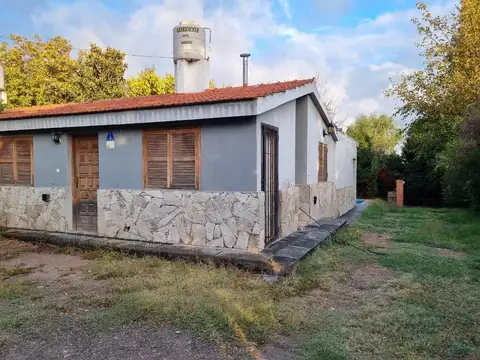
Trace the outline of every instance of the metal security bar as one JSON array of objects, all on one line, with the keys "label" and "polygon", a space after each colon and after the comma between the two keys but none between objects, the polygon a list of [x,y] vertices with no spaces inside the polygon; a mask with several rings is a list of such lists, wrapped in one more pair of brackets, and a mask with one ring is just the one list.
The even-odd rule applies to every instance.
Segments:
[{"label": "metal security bar", "polygon": [[274,127],[264,124],[262,124],[262,189],[265,193],[265,243],[268,243],[278,238],[278,200],[279,196],[278,185],[278,129]]}]

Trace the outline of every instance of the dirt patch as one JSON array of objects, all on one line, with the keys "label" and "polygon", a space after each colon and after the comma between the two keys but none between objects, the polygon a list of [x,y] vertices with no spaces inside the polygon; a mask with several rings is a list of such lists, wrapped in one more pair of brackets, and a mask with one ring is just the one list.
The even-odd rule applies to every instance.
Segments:
[{"label": "dirt patch", "polygon": [[76,256],[40,252],[42,253],[26,253],[8,261],[2,263],[2,266],[8,269],[28,268],[33,270],[24,278],[34,281],[55,281],[61,278],[74,275],[80,269],[84,267],[88,264],[88,261]]},{"label": "dirt patch", "polygon": [[375,248],[377,250],[375,251],[383,252],[387,253],[386,252],[390,251],[393,246],[393,243],[391,239],[391,235],[389,234],[381,234],[370,232],[366,232],[362,234],[362,239],[364,243]]},{"label": "dirt patch", "polygon": [[312,291],[309,295],[302,298],[299,306],[304,306],[307,313],[315,312],[319,308],[325,311],[339,311],[354,314],[362,311],[365,306],[372,307],[388,305],[393,295],[390,284],[396,281],[397,275],[388,269],[378,265],[372,264],[365,264],[357,267],[347,276],[343,280],[339,280],[327,291],[319,289]]},{"label": "dirt patch", "polygon": [[435,251],[437,255],[444,257],[455,259],[463,259],[465,256],[465,254],[461,252],[456,251],[444,248],[434,248]]},{"label": "dirt patch", "polygon": [[372,264],[360,267],[355,271],[352,278],[351,285],[354,289],[359,290],[369,290],[376,289],[391,280],[396,278],[395,274],[387,268],[377,265]]},{"label": "dirt patch", "polygon": [[[108,333],[93,333],[90,328],[79,322],[65,320],[59,323],[34,329],[22,334],[21,341],[15,341],[14,337],[5,344],[2,353],[2,359],[16,360],[31,359],[43,360],[58,359],[69,359],[73,360],[96,359],[115,360],[119,359],[132,360],[154,360],[158,359],[171,360],[198,360],[202,359],[221,360],[247,360],[251,358],[244,349],[234,344],[215,343],[197,339],[190,335],[170,328],[158,328],[147,325],[136,324]],[[268,358],[278,360],[282,358]]]}]

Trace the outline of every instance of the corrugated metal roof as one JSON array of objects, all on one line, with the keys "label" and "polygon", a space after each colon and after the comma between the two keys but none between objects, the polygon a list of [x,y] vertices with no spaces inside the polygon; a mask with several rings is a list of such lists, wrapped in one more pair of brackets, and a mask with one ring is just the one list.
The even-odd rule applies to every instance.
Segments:
[{"label": "corrugated metal roof", "polygon": [[0,120],[8,120],[58,116],[67,115],[73,115],[93,113],[101,113],[117,111],[163,108],[191,105],[209,104],[213,103],[243,101],[250,100],[297,88],[312,83],[314,78],[248,86],[244,87],[229,87],[207,90],[203,92],[196,93],[170,94],[141,97],[103,100],[91,102],[63,104],[11,109],[0,112]]}]

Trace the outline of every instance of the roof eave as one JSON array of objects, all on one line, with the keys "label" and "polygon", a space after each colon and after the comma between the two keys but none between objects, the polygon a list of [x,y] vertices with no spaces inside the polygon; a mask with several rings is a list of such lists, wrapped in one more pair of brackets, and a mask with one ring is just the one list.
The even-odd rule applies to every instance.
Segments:
[{"label": "roof eave", "polygon": [[257,115],[257,104],[256,100],[227,102],[183,106],[142,109],[89,113],[60,116],[39,117],[5,120],[0,121],[0,132],[26,131],[39,130],[61,129],[85,127],[130,125],[182,121],[190,121],[204,119],[209,119],[233,117],[252,116]]},{"label": "roof eave", "polygon": [[310,94],[309,93],[310,97],[321,115],[324,122],[328,127],[332,127],[333,128],[332,137],[335,141],[339,141],[339,138],[336,131],[333,121],[328,113],[325,108],[325,107],[322,102],[316,86],[314,82],[311,86],[312,90]]}]

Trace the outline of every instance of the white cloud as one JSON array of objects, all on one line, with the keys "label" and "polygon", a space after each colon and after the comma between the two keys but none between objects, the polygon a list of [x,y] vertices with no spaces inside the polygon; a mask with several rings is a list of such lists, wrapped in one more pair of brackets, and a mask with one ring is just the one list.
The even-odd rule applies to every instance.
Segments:
[{"label": "white cloud", "polygon": [[[383,14],[371,20],[361,22],[356,26],[347,28],[325,27],[322,32],[301,30],[290,24],[283,23],[274,17],[272,0],[241,0],[219,1],[213,7],[209,0],[167,0],[151,3],[138,2],[138,7],[128,14],[119,13],[94,0],[78,0],[72,4],[51,3],[41,9],[36,9],[33,15],[34,22],[39,29],[48,27],[55,33],[69,38],[76,47],[87,47],[89,42],[117,47],[127,53],[172,56],[172,28],[181,20],[196,20],[212,29],[212,55],[211,60],[212,78],[219,84],[240,85],[242,77],[240,53],[248,51],[252,53],[249,78],[252,83],[310,77],[318,75],[322,79],[326,79],[329,87],[328,96],[338,102],[338,119],[352,121],[358,113],[376,111],[392,114],[395,101],[384,98],[383,91],[389,86],[389,78],[394,77],[419,65],[414,45],[415,31],[409,20],[416,14],[414,9],[399,12]],[[173,60],[159,60],[130,57],[128,74],[133,74],[148,66],[155,65],[159,73],[173,72]],[[453,0],[435,0],[439,2],[434,8],[438,13],[450,8]],[[278,0],[285,14],[290,15],[290,3],[286,0]],[[352,0],[343,0],[339,6],[348,7]],[[319,6],[326,6],[327,1],[319,2]]]},{"label": "white cloud", "polygon": [[287,18],[291,18],[292,16],[290,7],[289,0],[278,0],[279,4],[281,7],[283,11],[287,17]]}]

